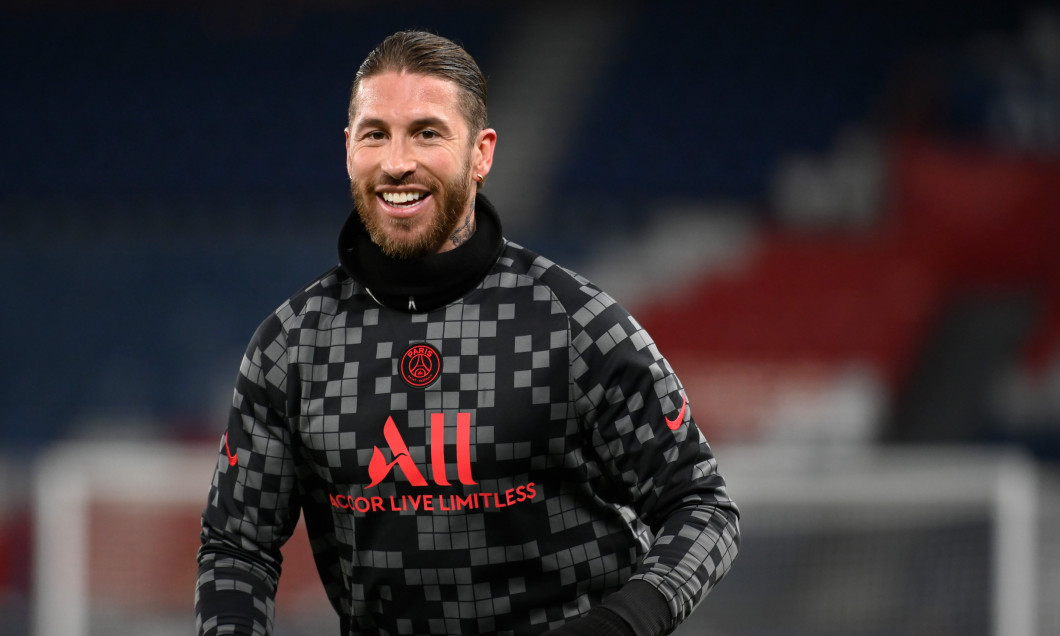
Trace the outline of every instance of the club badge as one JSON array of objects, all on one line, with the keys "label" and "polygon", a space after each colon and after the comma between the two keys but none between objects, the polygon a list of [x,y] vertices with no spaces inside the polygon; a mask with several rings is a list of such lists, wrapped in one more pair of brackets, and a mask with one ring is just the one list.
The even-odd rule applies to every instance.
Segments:
[{"label": "club badge", "polygon": [[418,343],[409,347],[402,356],[400,364],[400,371],[402,379],[411,387],[420,389],[425,388],[435,381],[441,372],[441,358],[437,349],[432,345],[425,343]]}]

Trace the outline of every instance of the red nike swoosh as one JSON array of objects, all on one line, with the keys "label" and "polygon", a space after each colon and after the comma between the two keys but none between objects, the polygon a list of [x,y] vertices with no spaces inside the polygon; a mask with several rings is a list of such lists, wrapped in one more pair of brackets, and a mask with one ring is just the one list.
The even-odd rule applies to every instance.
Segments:
[{"label": "red nike swoosh", "polygon": [[687,398],[682,395],[683,402],[680,410],[676,418],[672,420],[663,416],[670,430],[676,430],[680,426],[683,421],[687,405]]},{"label": "red nike swoosh", "polygon": [[237,464],[238,450],[236,454],[232,454],[229,449],[227,431],[225,434],[225,450],[230,466],[233,466]]}]

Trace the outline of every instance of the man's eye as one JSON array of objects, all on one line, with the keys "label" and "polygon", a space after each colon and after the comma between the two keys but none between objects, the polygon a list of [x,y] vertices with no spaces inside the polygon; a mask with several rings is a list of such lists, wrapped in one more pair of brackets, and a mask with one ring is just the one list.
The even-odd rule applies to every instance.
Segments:
[{"label": "man's eye", "polygon": [[430,129],[421,131],[421,136],[425,139],[434,139],[439,137],[438,133]]},{"label": "man's eye", "polygon": [[367,140],[378,141],[385,139],[385,135],[382,131],[376,130],[375,131],[371,131],[365,134],[363,138]]}]

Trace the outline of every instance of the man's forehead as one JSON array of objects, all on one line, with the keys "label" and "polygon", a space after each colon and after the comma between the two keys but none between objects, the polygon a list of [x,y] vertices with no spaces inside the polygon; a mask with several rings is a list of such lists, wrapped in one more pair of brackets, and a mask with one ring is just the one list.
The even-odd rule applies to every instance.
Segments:
[{"label": "man's forehead", "polygon": [[355,97],[355,105],[358,117],[378,117],[385,114],[408,113],[412,111],[430,111],[431,116],[459,116],[459,88],[454,82],[438,76],[415,73],[389,71],[364,78],[359,83]]}]

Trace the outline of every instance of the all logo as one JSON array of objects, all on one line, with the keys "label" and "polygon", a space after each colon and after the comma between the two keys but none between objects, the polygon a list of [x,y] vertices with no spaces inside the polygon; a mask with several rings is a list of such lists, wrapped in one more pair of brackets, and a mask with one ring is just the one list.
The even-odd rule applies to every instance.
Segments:
[{"label": "all logo", "polygon": [[[383,428],[386,449],[375,446],[367,469],[372,482],[366,486],[364,495],[334,493],[329,495],[332,506],[360,514],[384,512],[422,512],[426,513],[489,509],[500,509],[534,500],[539,492],[537,484],[531,482],[515,485],[503,491],[469,491],[444,493],[419,491],[415,494],[385,495],[366,493],[386,479],[396,479],[399,472],[411,486],[426,487],[431,485],[411,457],[408,447],[392,417],[388,417]],[[446,416],[442,413],[432,413],[430,420],[430,475],[435,486],[452,486],[446,470]],[[472,474],[471,449],[471,413],[461,412],[456,414],[456,476],[462,486],[478,485]]]},{"label": "all logo", "polygon": [[[387,418],[383,431],[393,461],[387,462],[383,453],[378,446],[374,447],[368,470],[371,481],[367,488],[376,487],[397,465],[411,485],[420,487],[429,485],[411,458],[408,448],[391,416]],[[432,476],[435,484],[441,486],[450,486],[445,465],[445,415],[441,413],[431,413],[430,442]],[[470,413],[462,412],[457,414],[456,440],[457,452],[457,477],[462,485],[473,485],[477,483],[472,476],[471,467],[470,439],[471,419]]]},{"label": "all logo", "polygon": [[411,345],[402,356],[400,364],[400,374],[405,383],[414,388],[425,388],[437,379],[441,371],[441,358],[437,349],[431,345],[426,343]]}]

